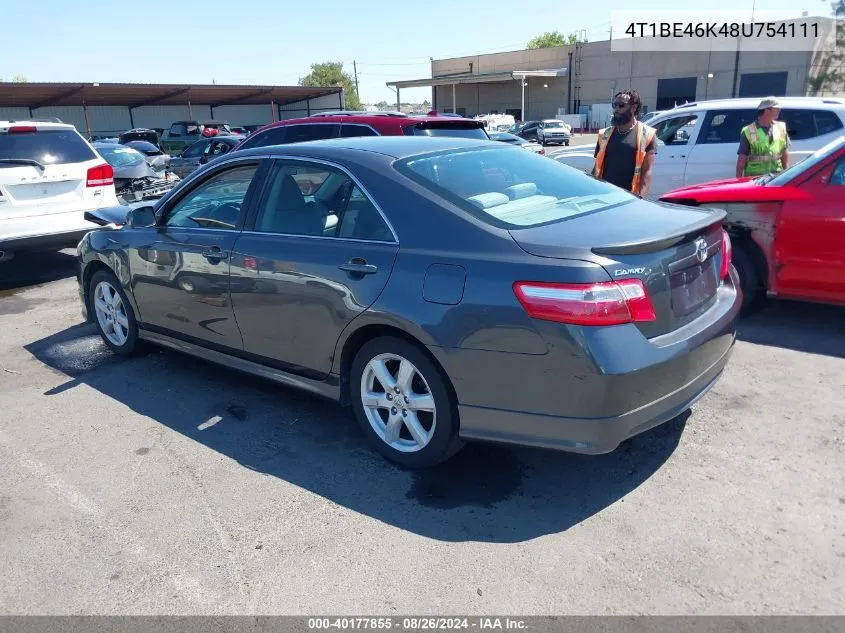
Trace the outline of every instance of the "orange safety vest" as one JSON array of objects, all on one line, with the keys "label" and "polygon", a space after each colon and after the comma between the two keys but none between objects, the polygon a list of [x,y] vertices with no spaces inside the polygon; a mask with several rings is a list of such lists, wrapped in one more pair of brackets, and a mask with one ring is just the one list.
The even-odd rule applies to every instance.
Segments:
[{"label": "orange safety vest", "polygon": [[[655,137],[656,130],[641,121],[636,122],[637,134],[637,148],[635,158],[635,164],[634,173],[631,186],[631,192],[639,195],[641,183],[641,169],[646,156],[646,149]],[[595,160],[595,164],[593,170],[593,176],[600,179],[603,175],[605,154],[609,139],[614,130],[612,126],[599,131],[599,150]]]}]

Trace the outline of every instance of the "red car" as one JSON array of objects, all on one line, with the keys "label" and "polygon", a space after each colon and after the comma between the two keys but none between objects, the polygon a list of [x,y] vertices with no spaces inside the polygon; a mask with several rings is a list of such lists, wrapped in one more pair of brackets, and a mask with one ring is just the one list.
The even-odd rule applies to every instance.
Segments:
[{"label": "red car", "polygon": [[717,181],[681,188],[665,193],[659,200],[671,203],[722,208],[727,212],[726,225],[733,244],[733,262],[739,274],[744,295],[743,306],[746,312],[759,306],[767,295],[791,299],[845,305],[845,135],[779,174]]},{"label": "red car", "polygon": [[235,150],[307,141],[344,137],[371,136],[456,136],[489,140],[482,121],[458,117],[432,114],[426,115],[411,115],[395,112],[372,112],[342,111],[315,114],[308,117],[278,121],[260,128],[234,148]]}]

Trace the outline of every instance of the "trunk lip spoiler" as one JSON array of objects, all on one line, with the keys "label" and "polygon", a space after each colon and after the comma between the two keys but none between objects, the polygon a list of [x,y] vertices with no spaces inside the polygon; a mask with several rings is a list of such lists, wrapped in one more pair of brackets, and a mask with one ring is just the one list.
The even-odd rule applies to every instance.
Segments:
[{"label": "trunk lip spoiler", "polygon": [[644,240],[640,239],[629,242],[623,242],[592,247],[590,251],[597,255],[630,255],[643,254],[666,249],[688,240],[692,234],[697,234],[703,230],[710,229],[715,225],[721,225],[727,216],[727,212],[723,209],[707,208],[708,215],[697,221],[677,231],[673,231],[672,235],[655,236]]}]

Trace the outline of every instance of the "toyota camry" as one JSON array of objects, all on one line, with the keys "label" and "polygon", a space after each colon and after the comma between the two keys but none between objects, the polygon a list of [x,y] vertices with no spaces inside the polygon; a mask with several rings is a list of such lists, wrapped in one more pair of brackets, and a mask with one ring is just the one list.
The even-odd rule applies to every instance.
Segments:
[{"label": "toyota camry", "polygon": [[426,468],[453,455],[466,440],[485,440],[596,454],[612,451],[624,440],[682,414],[719,379],[732,351],[741,296],[721,211],[650,202],[559,163],[503,143],[457,138],[363,137],[240,150],[221,156],[191,175],[152,206],[96,215],[103,227],[88,233],[79,245],[79,283],[84,315],[95,323],[106,345],[119,355],[137,354],[147,343],[168,347],[293,387],[305,389],[352,407],[363,431],[379,452],[404,467]]}]

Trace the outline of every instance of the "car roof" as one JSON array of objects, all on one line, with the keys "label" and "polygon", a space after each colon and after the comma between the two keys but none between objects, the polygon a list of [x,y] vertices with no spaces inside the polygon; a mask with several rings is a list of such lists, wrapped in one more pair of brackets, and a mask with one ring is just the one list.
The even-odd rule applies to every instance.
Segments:
[{"label": "car roof", "polygon": [[[674,108],[658,111],[662,113],[676,112],[694,108],[713,109],[756,109],[763,97],[749,98],[718,99],[692,102],[679,105]],[[828,106],[832,109],[845,106],[845,99],[813,97],[776,97],[782,106],[793,107],[823,107]]]},{"label": "car roof", "polygon": [[401,159],[433,152],[477,148],[482,147],[507,148],[507,144],[497,141],[444,136],[432,137],[406,136],[364,136],[360,137],[338,138],[324,140],[308,141],[288,144],[263,146],[238,151],[234,153],[241,156],[252,155],[262,156],[270,154],[278,154],[326,156],[337,151],[355,150],[381,154],[396,159]]},{"label": "car roof", "polygon": [[362,123],[377,126],[386,122],[401,125],[405,123],[411,124],[421,122],[444,122],[453,123],[457,121],[479,123],[471,119],[464,117],[417,115],[411,115],[395,112],[384,111],[380,112],[361,113],[349,112],[330,112],[314,114],[309,116],[282,120],[267,124],[263,128],[269,128],[294,124],[311,123]]}]

